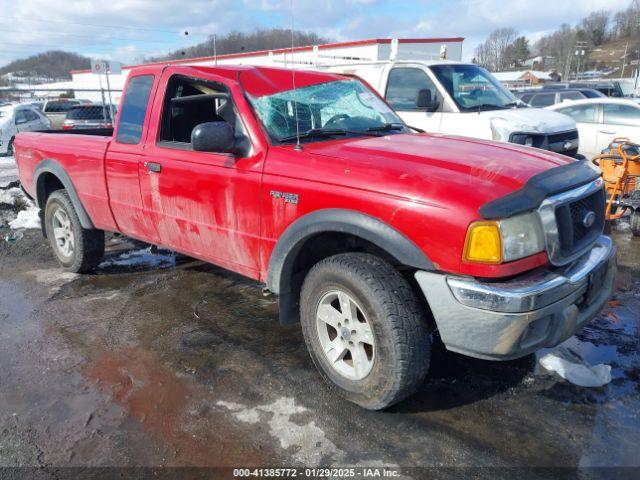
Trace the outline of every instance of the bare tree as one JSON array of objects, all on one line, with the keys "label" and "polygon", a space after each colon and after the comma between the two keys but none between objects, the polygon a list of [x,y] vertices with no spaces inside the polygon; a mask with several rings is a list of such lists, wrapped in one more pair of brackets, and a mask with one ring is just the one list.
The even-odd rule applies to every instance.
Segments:
[{"label": "bare tree", "polygon": [[574,58],[574,49],[576,38],[576,30],[567,24],[563,24],[559,29],[550,35],[543,37],[536,42],[534,48],[540,55],[553,58],[553,66],[559,72],[563,72],[563,77],[567,78],[569,72]]},{"label": "bare tree", "polygon": [[580,27],[584,32],[589,41],[595,46],[600,46],[608,40],[609,36],[609,25],[611,14],[609,11],[603,10],[593,12],[580,23]]},{"label": "bare tree", "polygon": [[493,31],[489,36],[486,41],[477,47],[475,52],[476,58],[479,64],[493,71],[499,71],[509,67],[509,58],[508,51],[510,46],[515,40],[517,36],[517,31],[511,28],[501,28]]}]

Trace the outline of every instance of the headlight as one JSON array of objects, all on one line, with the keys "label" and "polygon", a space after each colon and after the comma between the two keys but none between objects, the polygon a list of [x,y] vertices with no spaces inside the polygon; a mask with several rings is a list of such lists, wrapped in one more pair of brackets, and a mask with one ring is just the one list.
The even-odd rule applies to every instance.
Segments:
[{"label": "headlight", "polygon": [[474,262],[494,264],[512,261],[538,253],[545,249],[544,235],[540,221],[537,213],[532,212],[503,220],[497,221],[484,221],[474,222],[470,225],[467,233],[463,255],[463,261]]},{"label": "headlight", "polygon": [[522,134],[512,134],[509,141],[512,143],[528,146],[533,146],[534,142],[534,138],[532,135]]}]

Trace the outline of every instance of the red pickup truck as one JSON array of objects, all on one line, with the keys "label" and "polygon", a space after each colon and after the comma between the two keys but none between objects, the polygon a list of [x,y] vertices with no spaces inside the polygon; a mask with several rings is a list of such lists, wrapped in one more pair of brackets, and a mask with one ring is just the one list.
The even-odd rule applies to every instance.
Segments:
[{"label": "red pickup truck", "polygon": [[281,323],[300,322],[311,357],[326,381],[346,398],[369,409],[381,409],[402,399],[420,387],[429,367],[432,332],[437,330],[447,349],[475,357],[499,360],[512,359],[561,342],[598,314],[612,292],[616,250],[604,232],[604,194],[600,173],[589,164],[537,149],[470,139],[415,133],[372,89],[357,79],[331,74],[256,67],[202,67],[154,65],[131,70],[114,130],[94,130],[20,133],[14,141],[22,186],[42,210],[43,229],[60,263],[67,270],[84,273],[98,265],[104,252],[104,231],[117,232],[225,267],[262,283],[279,297]]}]

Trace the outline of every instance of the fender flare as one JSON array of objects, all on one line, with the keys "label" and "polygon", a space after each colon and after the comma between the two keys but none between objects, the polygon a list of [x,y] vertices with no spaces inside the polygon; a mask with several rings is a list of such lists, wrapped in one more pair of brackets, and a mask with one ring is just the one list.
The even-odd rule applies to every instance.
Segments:
[{"label": "fender flare", "polygon": [[83,228],[88,229],[95,229],[94,224],[83,206],[71,179],[62,166],[58,161],[51,159],[46,159],[39,162],[34,171],[33,182],[33,186],[36,193],[34,200],[39,209],[43,210],[46,205],[41,205],[39,200],[42,196],[44,185],[43,181],[45,173],[51,173],[60,180],[68,194],[72,202]]},{"label": "fender flare", "polygon": [[267,288],[272,292],[279,295],[281,324],[297,323],[298,290],[302,280],[294,278],[293,265],[298,254],[306,241],[317,234],[338,232],[354,235],[372,243],[386,252],[400,263],[417,269],[431,271],[436,269],[433,264],[414,242],[393,227],[374,217],[356,211],[344,209],[323,209],[308,214],[298,219],[289,226],[280,237],[271,255],[267,280]]}]

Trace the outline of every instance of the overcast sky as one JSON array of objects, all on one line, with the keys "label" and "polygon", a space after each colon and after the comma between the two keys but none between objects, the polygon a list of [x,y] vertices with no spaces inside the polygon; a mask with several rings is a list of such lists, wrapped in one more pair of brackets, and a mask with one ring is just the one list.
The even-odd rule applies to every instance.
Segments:
[{"label": "overcast sky", "polygon": [[[150,56],[196,43],[215,33],[221,35],[234,30],[244,31],[273,27],[290,28],[292,0],[0,0],[0,66],[13,59],[52,49],[63,49],[94,57],[120,60],[126,63],[134,62],[143,56]],[[557,28],[563,22],[574,24],[592,11],[601,9],[620,10],[630,5],[630,0],[410,0],[293,0],[294,23],[296,29],[308,30],[340,41],[366,38],[401,37],[466,36],[463,53],[465,58],[470,58],[476,45],[494,29],[500,27],[512,27],[533,40]]]}]

